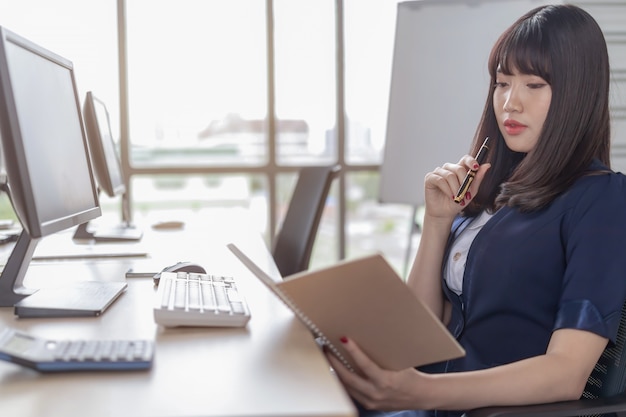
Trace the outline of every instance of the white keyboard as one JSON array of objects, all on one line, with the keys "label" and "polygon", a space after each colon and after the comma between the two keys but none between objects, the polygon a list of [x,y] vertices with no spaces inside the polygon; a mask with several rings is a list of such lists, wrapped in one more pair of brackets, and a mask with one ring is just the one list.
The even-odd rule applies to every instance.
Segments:
[{"label": "white keyboard", "polygon": [[162,272],[159,282],[154,307],[154,316],[155,322],[167,327],[188,326],[227,327],[241,327],[246,325],[250,318],[250,313],[246,300],[239,292],[234,278],[204,274],[181,272]]}]

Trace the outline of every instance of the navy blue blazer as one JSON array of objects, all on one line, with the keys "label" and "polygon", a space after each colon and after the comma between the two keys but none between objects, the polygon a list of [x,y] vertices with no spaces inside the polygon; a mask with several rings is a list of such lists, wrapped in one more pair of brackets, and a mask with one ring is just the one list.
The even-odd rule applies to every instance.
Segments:
[{"label": "navy blue blazer", "polygon": [[[611,340],[615,339],[622,305],[626,297],[626,176],[617,173],[583,176],[547,207],[537,212],[523,213],[514,208],[504,207],[491,218],[477,235],[469,250],[464,275],[462,295],[458,296],[447,288],[443,280],[444,292],[453,305],[451,322],[447,326],[467,352],[463,358],[419,368],[427,372],[451,372],[489,368],[545,353],[552,331],[563,328],[574,328],[593,332]],[[455,220],[449,244],[472,219],[460,217]],[[594,163],[593,169],[605,168],[600,164]]]}]

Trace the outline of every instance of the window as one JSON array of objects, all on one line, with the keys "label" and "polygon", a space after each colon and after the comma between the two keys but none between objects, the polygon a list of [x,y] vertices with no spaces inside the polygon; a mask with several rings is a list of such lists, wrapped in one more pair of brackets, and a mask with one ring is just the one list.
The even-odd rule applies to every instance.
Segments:
[{"label": "window", "polygon": [[[320,1],[298,0],[274,0],[273,10],[275,57],[275,78],[277,154],[278,163],[285,165],[318,164],[329,164],[337,161],[336,112],[336,39],[334,2],[329,0]],[[289,124],[297,124],[302,126],[305,133],[297,136],[287,130]]]},{"label": "window", "polygon": [[388,0],[344,0],[345,57],[346,159],[350,164],[376,164],[381,163],[386,132],[386,124],[394,37],[397,2]]},{"label": "window", "polygon": [[[282,219],[300,166],[339,162],[345,176],[334,183],[313,254],[312,266],[328,265],[343,256],[351,257],[380,249],[402,268],[410,208],[377,204],[378,165],[382,159],[397,1],[381,0],[116,0],[24,0],[19,2],[0,0],[4,26],[74,61],[79,89],[83,96],[90,89],[108,105],[114,137],[119,140],[129,185],[131,208],[136,219],[167,219],[182,209],[199,213],[219,207],[246,207],[269,244]],[[119,199],[100,195],[104,211],[121,211]],[[118,52],[118,36],[125,48],[120,62]]]},{"label": "window", "polygon": [[265,7],[264,2],[256,0],[232,0],[226,1],[204,0],[126,0],[127,40],[130,162],[135,166],[205,166],[260,165],[266,163],[268,155],[265,117],[267,113],[267,82]]}]

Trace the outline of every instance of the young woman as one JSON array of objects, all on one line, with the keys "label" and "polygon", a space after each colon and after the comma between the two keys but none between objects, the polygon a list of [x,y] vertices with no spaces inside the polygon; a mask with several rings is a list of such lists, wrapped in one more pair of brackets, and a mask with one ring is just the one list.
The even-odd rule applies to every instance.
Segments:
[{"label": "young woman", "polygon": [[[609,66],[605,39],[595,20],[580,8],[570,5],[541,6],[527,13],[502,34],[492,50],[488,64],[492,83],[470,155],[475,155],[485,137],[490,137],[488,158],[481,164],[468,154],[457,163],[446,163],[425,176],[426,207],[421,242],[407,284],[438,315],[466,350],[466,357],[417,369],[394,372],[382,369],[362,352],[347,333],[342,342],[366,376],[351,373],[330,354],[327,358],[364,415],[423,415],[423,411],[393,413],[369,412],[364,410],[438,410],[437,415],[456,415],[475,407],[540,403],[580,398],[589,375],[603,350],[616,336],[621,308],[626,296],[626,177],[610,171]],[[469,168],[478,172],[464,199],[459,204],[453,200]]]}]

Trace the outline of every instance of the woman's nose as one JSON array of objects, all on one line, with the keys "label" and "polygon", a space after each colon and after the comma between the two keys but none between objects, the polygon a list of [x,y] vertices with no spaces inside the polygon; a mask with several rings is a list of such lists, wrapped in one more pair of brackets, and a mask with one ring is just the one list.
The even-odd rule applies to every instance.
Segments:
[{"label": "woman's nose", "polygon": [[516,112],[521,112],[523,108],[521,102],[519,95],[519,92],[516,87],[512,87],[509,91],[506,97],[503,108],[505,112],[509,113]]}]

